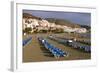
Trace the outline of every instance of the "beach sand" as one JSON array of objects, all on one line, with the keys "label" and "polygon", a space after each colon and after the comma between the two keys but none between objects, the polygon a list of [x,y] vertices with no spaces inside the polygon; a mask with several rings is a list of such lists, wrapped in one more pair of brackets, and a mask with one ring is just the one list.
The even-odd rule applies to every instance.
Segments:
[{"label": "beach sand", "polygon": [[[23,36],[23,39],[25,39],[31,36],[32,36],[32,40],[30,41],[24,46],[23,46],[22,50],[23,48],[23,61],[24,63],[33,62],[42,62],[47,61],[45,62],[50,61],[60,61],[75,60],[82,60],[91,59],[91,53],[86,53],[73,48],[66,45],[61,44],[55,41],[51,40],[47,38],[47,37],[52,34],[47,33],[39,33],[35,34],[34,32],[34,34]],[[47,39],[49,43],[51,43],[55,46],[65,51],[69,52],[69,56],[67,57],[56,58],[47,50],[42,46],[44,45],[41,45],[41,44],[38,40],[37,38],[40,37],[41,37],[41,36]],[[75,35],[77,39],[82,39],[76,35],[70,34],[66,33],[68,34],[63,33],[63,34],[58,33],[57,35],[56,33],[57,36],[65,38],[65,37],[70,38],[71,37],[75,37]],[[83,38],[86,39],[91,39],[89,38]]]}]

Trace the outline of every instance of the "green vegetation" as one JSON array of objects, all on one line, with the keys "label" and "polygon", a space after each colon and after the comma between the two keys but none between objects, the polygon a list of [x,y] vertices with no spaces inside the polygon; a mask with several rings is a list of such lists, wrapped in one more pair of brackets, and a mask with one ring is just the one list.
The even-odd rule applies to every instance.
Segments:
[{"label": "green vegetation", "polygon": [[33,28],[25,28],[25,30],[23,30],[23,33],[29,33],[27,34],[31,33],[32,29]]}]

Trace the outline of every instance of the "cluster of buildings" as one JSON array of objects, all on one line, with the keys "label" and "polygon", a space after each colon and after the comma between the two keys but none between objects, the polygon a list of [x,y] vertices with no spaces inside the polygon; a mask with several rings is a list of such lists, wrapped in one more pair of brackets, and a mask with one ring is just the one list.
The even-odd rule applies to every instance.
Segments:
[{"label": "cluster of buildings", "polygon": [[63,25],[52,23],[51,23],[44,19],[38,20],[39,19],[29,18],[23,18],[22,21],[22,26],[24,31],[26,28],[31,28],[32,30],[31,31],[33,34],[34,30],[38,29],[37,30],[37,31],[46,30],[46,31],[51,30],[61,29],[65,32],[69,32],[69,33],[73,32],[80,33],[86,33],[87,31],[87,29],[85,28],[74,28]]}]

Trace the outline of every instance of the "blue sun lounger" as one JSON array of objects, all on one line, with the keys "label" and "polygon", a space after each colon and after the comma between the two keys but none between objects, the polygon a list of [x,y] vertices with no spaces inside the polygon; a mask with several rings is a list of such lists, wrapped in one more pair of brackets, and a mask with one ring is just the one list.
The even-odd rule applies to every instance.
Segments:
[{"label": "blue sun lounger", "polygon": [[68,52],[65,52],[51,44],[45,39],[41,38],[38,38],[39,41],[43,44],[45,48],[49,50],[56,58],[68,56]]},{"label": "blue sun lounger", "polygon": [[72,40],[72,42],[68,42],[70,41],[66,39],[66,40],[59,38],[57,38],[53,36],[51,37],[50,35],[49,38],[58,42],[62,44],[65,44],[71,47],[75,48],[79,50],[82,50],[86,52],[91,52],[91,47],[88,45],[83,44],[79,42]]},{"label": "blue sun lounger", "polygon": [[23,41],[23,46],[24,46],[33,38],[31,37],[28,38],[24,40]]}]

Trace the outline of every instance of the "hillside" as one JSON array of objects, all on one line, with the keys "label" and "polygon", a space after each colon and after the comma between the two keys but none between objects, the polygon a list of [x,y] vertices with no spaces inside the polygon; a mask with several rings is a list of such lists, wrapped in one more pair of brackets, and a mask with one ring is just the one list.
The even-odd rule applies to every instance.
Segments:
[{"label": "hillside", "polygon": [[43,19],[45,18],[42,19],[41,17],[34,16],[30,14],[26,13],[23,13],[23,31],[27,31],[31,33],[36,32],[43,32],[41,31],[50,32],[74,32],[81,33],[85,33],[88,31],[84,28],[82,28],[82,26],[78,24],[73,23],[68,20],[63,19],[47,18]]},{"label": "hillside", "polygon": [[[58,25],[63,25],[74,28],[77,27],[75,28],[80,28],[80,25],[76,24],[73,23],[68,20],[60,19],[50,18],[46,18],[44,19],[51,23],[54,23]],[[42,19],[41,17],[34,16],[31,14],[27,13],[23,13],[23,18],[31,18],[39,20],[43,20]]]},{"label": "hillside", "polygon": [[35,16],[32,15],[28,13],[23,13],[23,18],[31,18],[41,20],[42,18]]},{"label": "hillside", "polygon": [[79,24],[75,24],[71,22],[68,20],[60,19],[50,18],[46,18],[46,20],[52,23],[58,24],[59,25],[63,25],[74,28],[77,27],[75,28],[80,28],[80,25]]},{"label": "hillside", "polygon": [[90,26],[86,25],[79,25],[83,28],[87,28],[85,29],[90,30],[92,28]]}]

